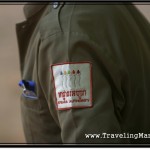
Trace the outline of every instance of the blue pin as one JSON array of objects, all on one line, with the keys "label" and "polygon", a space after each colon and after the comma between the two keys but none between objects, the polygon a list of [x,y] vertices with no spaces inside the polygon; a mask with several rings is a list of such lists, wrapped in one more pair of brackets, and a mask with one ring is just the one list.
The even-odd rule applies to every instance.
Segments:
[{"label": "blue pin", "polygon": [[27,98],[29,98],[33,100],[37,100],[38,98],[35,92],[35,82],[33,81],[26,80],[21,80],[18,84],[18,85],[23,88],[23,92],[22,95]]},{"label": "blue pin", "polygon": [[27,90],[34,91],[35,89],[35,83],[36,82],[32,81],[21,80],[18,84],[19,86],[23,88],[23,90]]}]

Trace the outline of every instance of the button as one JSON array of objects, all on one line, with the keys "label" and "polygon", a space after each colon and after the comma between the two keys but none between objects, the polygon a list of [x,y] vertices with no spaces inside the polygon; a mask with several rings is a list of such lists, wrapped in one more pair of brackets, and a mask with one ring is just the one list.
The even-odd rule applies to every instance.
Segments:
[{"label": "button", "polygon": [[54,10],[55,9],[58,8],[59,4],[58,2],[54,2],[53,5]]}]

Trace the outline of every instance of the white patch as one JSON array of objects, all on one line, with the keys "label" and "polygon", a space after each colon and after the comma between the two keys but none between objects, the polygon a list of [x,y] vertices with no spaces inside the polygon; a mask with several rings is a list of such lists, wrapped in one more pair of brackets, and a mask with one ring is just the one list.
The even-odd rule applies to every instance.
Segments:
[{"label": "white patch", "polygon": [[52,65],[52,70],[54,82],[56,99],[57,106],[58,110],[63,110],[71,108],[82,108],[91,107],[92,105],[92,86],[91,69],[91,64],[88,62],[82,62],[78,63],[70,63],[58,64]]}]

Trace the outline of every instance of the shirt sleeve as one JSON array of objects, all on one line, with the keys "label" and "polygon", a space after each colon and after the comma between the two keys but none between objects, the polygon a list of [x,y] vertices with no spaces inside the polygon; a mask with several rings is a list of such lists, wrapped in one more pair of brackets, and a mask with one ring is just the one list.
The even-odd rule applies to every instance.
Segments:
[{"label": "shirt sleeve", "polygon": [[[101,30],[95,31],[99,29],[97,25],[95,25],[96,29],[93,27],[86,26],[86,21],[85,19],[80,16],[76,17],[75,15],[81,12],[76,9],[76,13],[74,15],[71,28],[66,31],[62,32],[59,25],[57,32],[51,32],[54,27],[56,28],[55,24],[56,22],[44,24],[48,29],[48,33],[44,29],[41,32],[42,42],[39,53],[39,79],[41,83],[42,87],[47,98],[52,115],[60,126],[61,130],[61,135],[63,143],[123,143],[123,140],[120,138],[115,138],[115,134],[123,133],[122,119],[121,112],[123,108],[125,103],[125,99],[121,87],[121,78],[119,65],[114,61],[118,59],[113,54],[112,56],[112,51],[115,49],[111,43],[117,43],[119,38],[115,36],[117,35],[112,36],[116,28],[112,22],[111,26],[107,21],[108,17],[106,20],[107,27],[102,23],[100,23]],[[65,68],[65,64],[78,64],[79,69],[83,67],[83,62],[90,62],[91,66],[91,82],[89,88],[92,88],[91,99],[92,103],[92,107],[85,108],[73,107],[69,108],[65,106],[63,107],[67,109],[62,110],[58,108],[58,101],[57,92],[60,90],[58,84],[62,84],[63,80],[59,77],[62,75],[61,71],[65,74],[65,70],[59,70],[61,68]],[[82,74],[86,77],[87,72],[83,70]],[[74,69],[75,65],[69,65],[70,69]],[[51,66],[57,66],[56,69],[51,68]],[[63,27],[63,22],[66,22],[61,20],[62,29]],[[83,80],[85,82],[90,82],[89,80]],[[110,44],[106,45],[106,40]],[[73,100],[73,95],[69,97]],[[81,86],[85,84],[82,82]],[[109,134],[107,138],[106,133]],[[57,68],[59,71],[57,74]],[[48,24],[50,24],[49,29]],[[99,43],[97,38],[99,38]]]}]

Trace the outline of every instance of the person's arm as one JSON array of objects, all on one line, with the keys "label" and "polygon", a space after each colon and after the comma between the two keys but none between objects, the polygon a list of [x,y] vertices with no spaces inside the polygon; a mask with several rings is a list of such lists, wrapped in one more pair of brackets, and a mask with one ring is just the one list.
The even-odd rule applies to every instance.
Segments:
[{"label": "person's arm", "polygon": [[[121,120],[122,122],[121,110],[123,109],[125,100],[121,87],[121,78],[119,68],[117,63],[115,63],[111,50],[111,40],[110,45],[106,45],[105,40],[107,36],[112,40],[110,36],[115,30],[109,22],[101,23],[101,21],[108,21],[108,17],[106,13],[107,18],[103,20],[103,16],[97,23],[96,11],[102,11],[98,9],[110,9],[106,6],[80,6],[68,5],[62,7],[62,12],[60,11],[60,16],[53,18],[53,22],[48,21],[44,24],[44,20],[48,19],[51,20],[53,16],[53,12],[49,14],[42,20],[41,31],[41,46],[39,52],[39,79],[48,101],[51,112],[54,118],[59,122],[61,129],[62,141],[65,143],[122,143],[121,139],[117,138],[86,138],[86,134],[103,134],[102,137],[106,133],[111,134],[122,133]],[[79,67],[81,77],[80,88],[76,88],[77,91],[85,89],[87,91],[86,96],[83,93],[81,100],[86,98],[87,100],[92,101],[92,105],[87,102],[80,104],[78,103],[74,104],[72,100],[80,100],[74,95],[66,95],[61,97],[61,92],[65,91],[67,92],[74,91],[74,86],[73,84],[69,86],[64,84],[67,80],[72,81],[68,76],[67,79],[62,79],[60,75],[66,75],[65,71],[70,70],[78,70]],[[89,62],[86,64],[91,64],[91,69],[85,69],[84,62]],[[66,104],[62,106],[62,97],[66,99]],[[60,22],[58,22],[58,19],[61,15]],[[91,73],[91,78],[89,77],[89,73]],[[56,14],[57,10],[53,10]],[[91,22],[93,22],[93,26],[91,26]],[[92,21],[94,16],[94,22]],[[67,12],[69,10],[69,15]],[[68,66],[64,65],[68,64]]]}]

